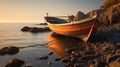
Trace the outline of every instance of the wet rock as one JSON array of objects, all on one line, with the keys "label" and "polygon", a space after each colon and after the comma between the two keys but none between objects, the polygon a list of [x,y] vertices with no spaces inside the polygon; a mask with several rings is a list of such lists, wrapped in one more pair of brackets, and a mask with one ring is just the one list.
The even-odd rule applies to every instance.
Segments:
[{"label": "wet rock", "polygon": [[25,32],[30,30],[30,27],[26,26],[22,28],[21,31]]},{"label": "wet rock", "polygon": [[4,55],[7,54],[11,55],[15,54],[19,52],[19,48],[14,46],[9,46],[11,47],[4,47],[0,49],[0,55]]},{"label": "wet rock", "polygon": [[6,53],[6,49],[7,51],[8,47],[4,47],[0,49],[0,55],[5,55]]},{"label": "wet rock", "polygon": [[41,56],[38,58],[39,60],[44,59],[44,60],[48,59],[48,55],[44,56]]},{"label": "wet rock", "polygon": [[6,49],[7,54],[11,55],[15,54],[19,52],[19,48],[14,46],[11,46]]},{"label": "wet rock", "polygon": [[25,61],[15,58],[14,58],[10,60],[2,67],[21,67],[25,62]]},{"label": "wet rock", "polygon": [[55,61],[60,61],[62,59],[60,58],[56,58]]},{"label": "wet rock", "polygon": [[33,67],[32,64],[25,64],[25,67]]},{"label": "wet rock", "polygon": [[65,58],[60,61],[66,63],[70,61],[66,58]]},{"label": "wet rock", "polygon": [[52,52],[51,52],[47,55],[52,55],[54,53]]}]

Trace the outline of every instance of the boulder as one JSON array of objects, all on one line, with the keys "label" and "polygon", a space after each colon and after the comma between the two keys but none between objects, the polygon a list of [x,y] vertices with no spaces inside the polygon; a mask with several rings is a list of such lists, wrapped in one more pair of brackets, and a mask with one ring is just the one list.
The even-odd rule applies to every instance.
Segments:
[{"label": "boulder", "polygon": [[5,55],[6,53],[6,49],[7,51],[8,47],[4,47],[0,49],[0,55]]},{"label": "boulder", "polygon": [[102,21],[102,23],[108,24],[112,24],[116,22],[120,22],[120,4],[116,4],[118,5],[115,5],[109,8],[104,12],[100,14],[100,18],[99,16],[100,21]]},{"label": "boulder", "polygon": [[19,52],[19,48],[14,46],[11,46],[7,48],[6,51],[7,54],[11,55],[15,54]]},{"label": "boulder", "polygon": [[22,28],[21,31],[25,32],[30,30],[30,27],[26,26]]},{"label": "boulder", "polygon": [[74,20],[77,21],[78,21],[82,20],[86,18],[86,15],[82,12],[80,11],[79,10],[75,16]]},{"label": "boulder", "polygon": [[21,67],[25,62],[25,61],[15,58],[14,58],[10,60],[2,67]]},{"label": "boulder", "polygon": [[19,48],[14,46],[9,46],[11,47],[4,47],[0,49],[0,55],[5,55],[6,54],[11,55],[15,54],[19,52]]}]

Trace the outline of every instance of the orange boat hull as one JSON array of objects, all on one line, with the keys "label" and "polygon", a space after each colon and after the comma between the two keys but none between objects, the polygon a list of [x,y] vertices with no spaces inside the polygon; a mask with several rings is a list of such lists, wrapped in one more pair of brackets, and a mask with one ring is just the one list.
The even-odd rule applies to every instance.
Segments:
[{"label": "orange boat hull", "polygon": [[[48,24],[49,28],[54,32],[62,35],[70,36],[77,37],[81,39],[86,38],[84,37],[89,37],[87,36],[92,34],[92,32],[96,32],[98,26],[97,25],[95,20],[93,20],[88,22],[77,24],[69,25],[61,26],[57,26],[52,24]],[[90,32],[91,30],[91,34]]]},{"label": "orange boat hull", "polygon": [[[96,19],[97,17],[97,15],[93,17],[93,18],[81,21],[74,22],[68,23],[67,23],[64,21],[59,19],[55,20],[55,18],[51,17],[46,17],[46,19],[48,23],[49,28],[54,32],[58,34],[65,35],[66,36],[70,36],[79,38],[86,42],[89,38],[92,33],[95,33],[98,27]],[[61,23],[64,22],[66,23]]]}]

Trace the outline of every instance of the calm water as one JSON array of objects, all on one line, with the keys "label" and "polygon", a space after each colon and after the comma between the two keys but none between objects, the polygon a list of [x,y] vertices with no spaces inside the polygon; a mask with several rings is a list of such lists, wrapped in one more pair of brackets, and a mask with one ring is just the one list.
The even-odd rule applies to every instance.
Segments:
[{"label": "calm water", "polygon": [[[0,48],[9,46],[14,46],[21,47],[33,45],[39,44],[43,44],[48,42],[47,39],[51,32],[37,33],[21,32],[20,29],[25,26],[30,26],[34,27],[32,26],[36,27],[34,26],[41,27],[45,27],[45,26],[33,24],[25,24],[19,23],[21,24],[11,23],[1,23],[0,26]],[[47,47],[39,46],[35,46],[37,47],[32,47],[21,49],[20,49],[19,53],[18,53],[14,55],[8,55],[0,56],[0,67],[2,67],[7,61],[8,60],[14,58],[22,59],[23,60],[27,63],[29,63],[33,65],[35,67],[49,67],[48,62],[50,61],[54,61],[52,60],[56,57],[59,57],[55,54],[54,54],[51,56],[50,57],[48,60],[37,60],[34,58],[48,54],[48,53],[52,51]],[[62,67],[64,64],[60,62],[56,63],[57,62],[53,62],[54,64],[53,63],[51,67]]]}]

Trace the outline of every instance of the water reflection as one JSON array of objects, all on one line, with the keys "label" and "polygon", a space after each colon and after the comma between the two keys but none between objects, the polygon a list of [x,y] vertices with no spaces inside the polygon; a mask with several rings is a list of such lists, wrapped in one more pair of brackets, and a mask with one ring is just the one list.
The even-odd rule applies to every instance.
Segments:
[{"label": "water reflection", "polygon": [[[48,41],[52,43],[50,43],[49,47],[52,51],[53,49],[53,53],[54,52],[60,56],[61,58],[65,58],[66,56],[65,50],[71,48],[76,47],[74,48],[79,48],[80,47],[79,43],[80,45],[81,40],[76,38],[68,37],[60,35],[53,33],[48,37]],[[53,42],[51,42],[51,41],[52,41]]]}]

